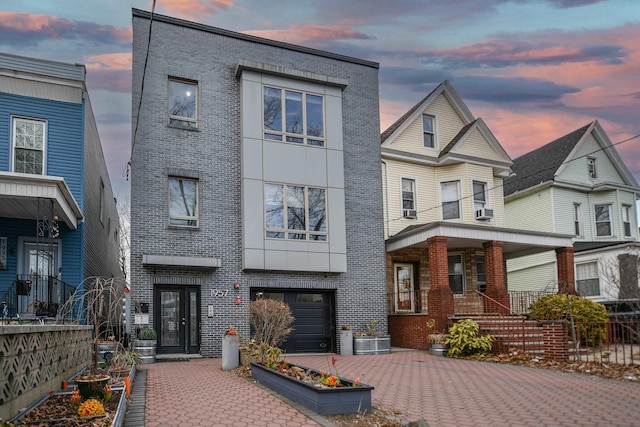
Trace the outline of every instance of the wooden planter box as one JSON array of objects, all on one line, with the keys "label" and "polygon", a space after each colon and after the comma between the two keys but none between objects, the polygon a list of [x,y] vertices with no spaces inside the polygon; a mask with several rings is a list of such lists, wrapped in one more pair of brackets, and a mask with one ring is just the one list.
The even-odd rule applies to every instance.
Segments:
[{"label": "wooden planter box", "polygon": [[[374,387],[367,385],[354,386],[351,381],[341,378],[339,379],[347,387],[323,388],[310,384],[255,363],[251,363],[253,379],[294,401],[303,405],[321,415],[349,414],[371,410],[371,391]],[[319,374],[318,371],[298,366],[315,374]]]},{"label": "wooden planter box", "polygon": [[391,353],[390,335],[386,335],[384,336],[354,336],[353,341],[353,351],[355,355],[383,354],[387,354]]}]

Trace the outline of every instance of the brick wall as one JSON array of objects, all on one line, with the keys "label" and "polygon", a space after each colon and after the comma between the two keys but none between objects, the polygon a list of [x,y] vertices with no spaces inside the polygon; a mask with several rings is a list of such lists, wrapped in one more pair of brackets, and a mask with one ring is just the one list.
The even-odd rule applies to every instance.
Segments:
[{"label": "brick wall", "polygon": [[[192,283],[201,289],[201,353],[206,356],[220,356],[222,332],[233,324],[244,337],[249,334],[246,311],[251,286],[297,289],[322,289],[335,292],[337,325],[348,325],[359,331],[371,320],[378,320],[379,330],[387,331],[381,171],[380,163],[378,93],[378,68],[340,59],[286,48],[283,44],[261,43],[177,23],[159,17],[154,23],[131,169],[132,250],[131,263],[132,301],[150,302],[150,319],[155,320],[157,310],[152,303],[154,283],[179,284]],[[343,124],[347,262],[347,273],[315,273],[276,271],[242,271],[241,248],[241,123],[240,84],[235,74],[238,62],[243,59],[272,64],[308,73],[316,73],[349,81],[343,93]],[[187,170],[199,177],[200,228],[187,230],[168,226],[168,171],[175,168]],[[199,97],[198,130],[189,130],[167,127],[167,82],[168,74],[198,81]],[[135,128],[147,44],[149,20],[133,14],[133,128]],[[218,257],[222,266],[214,269],[183,269],[143,267],[142,254]],[[214,290],[229,291],[225,297],[211,295]],[[207,317],[207,305],[214,307],[214,317]],[[232,288],[235,282],[242,284],[239,290]],[[235,304],[235,297],[241,298],[242,304]]]},{"label": "brick wall", "polygon": [[544,355],[544,359],[550,361],[568,361],[568,348],[567,325],[567,321],[561,321],[553,322],[549,321],[543,323],[543,332],[544,342],[543,347]]},{"label": "brick wall", "polygon": [[430,318],[426,315],[391,315],[389,318],[389,333],[391,336],[391,345],[395,347],[418,349],[427,350],[428,348],[427,336],[429,332],[427,325]]}]

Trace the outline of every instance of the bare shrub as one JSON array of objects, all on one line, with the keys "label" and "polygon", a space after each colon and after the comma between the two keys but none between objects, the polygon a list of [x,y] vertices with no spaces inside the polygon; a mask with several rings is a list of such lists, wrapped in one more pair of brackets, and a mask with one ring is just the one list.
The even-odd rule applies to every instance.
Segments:
[{"label": "bare shrub", "polygon": [[252,339],[259,343],[266,343],[270,346],[278,346],[293,330],[292,326],[294,319],[289,306],[283,302],[265,298],[250,302],[248,309],[249,311],[249,318],[253,333]]}]

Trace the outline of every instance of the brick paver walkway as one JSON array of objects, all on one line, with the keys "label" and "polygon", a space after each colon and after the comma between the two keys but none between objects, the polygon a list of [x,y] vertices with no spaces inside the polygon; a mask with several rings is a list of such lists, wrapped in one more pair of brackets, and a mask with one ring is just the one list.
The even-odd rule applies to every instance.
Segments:
[{"label": "brick paver walkway", "polygon": [[[431,427],[509,426],[627,427],[640,425],[640,384],[582,375],[531,368],[452,359],[430,355],[423,351],[398,351],[388,355],[338,357],[337,367],[340,375],[349,378],[359,377],[362,382],[375,386],[372,396],[374,406],[399,411],[401,418],[410,421],[425,418]],[[147,371],[145,426],[153,427],[196,426],[304,426],[331,425],[319,417],[309,418],[263,389],[231,372],[222,371],[220,359],[201,359],[187,362],[164,362],[143,366]],[[293,363],[329,371],[330,356],[292,356],[288,359]]]}]

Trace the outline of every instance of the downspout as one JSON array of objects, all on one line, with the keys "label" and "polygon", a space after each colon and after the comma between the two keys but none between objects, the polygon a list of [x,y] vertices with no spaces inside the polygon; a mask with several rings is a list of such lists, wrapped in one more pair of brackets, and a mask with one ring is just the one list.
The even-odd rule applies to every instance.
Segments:
[{"label": "downspout", "polygon": [[390,237],[390,230],[389,207],[389,203],[388,174],[388,166],[387,162],[383,159],[380,160],[384,165],[384,176],[385,198],[385,226],[387,230],[387,238]]}]

